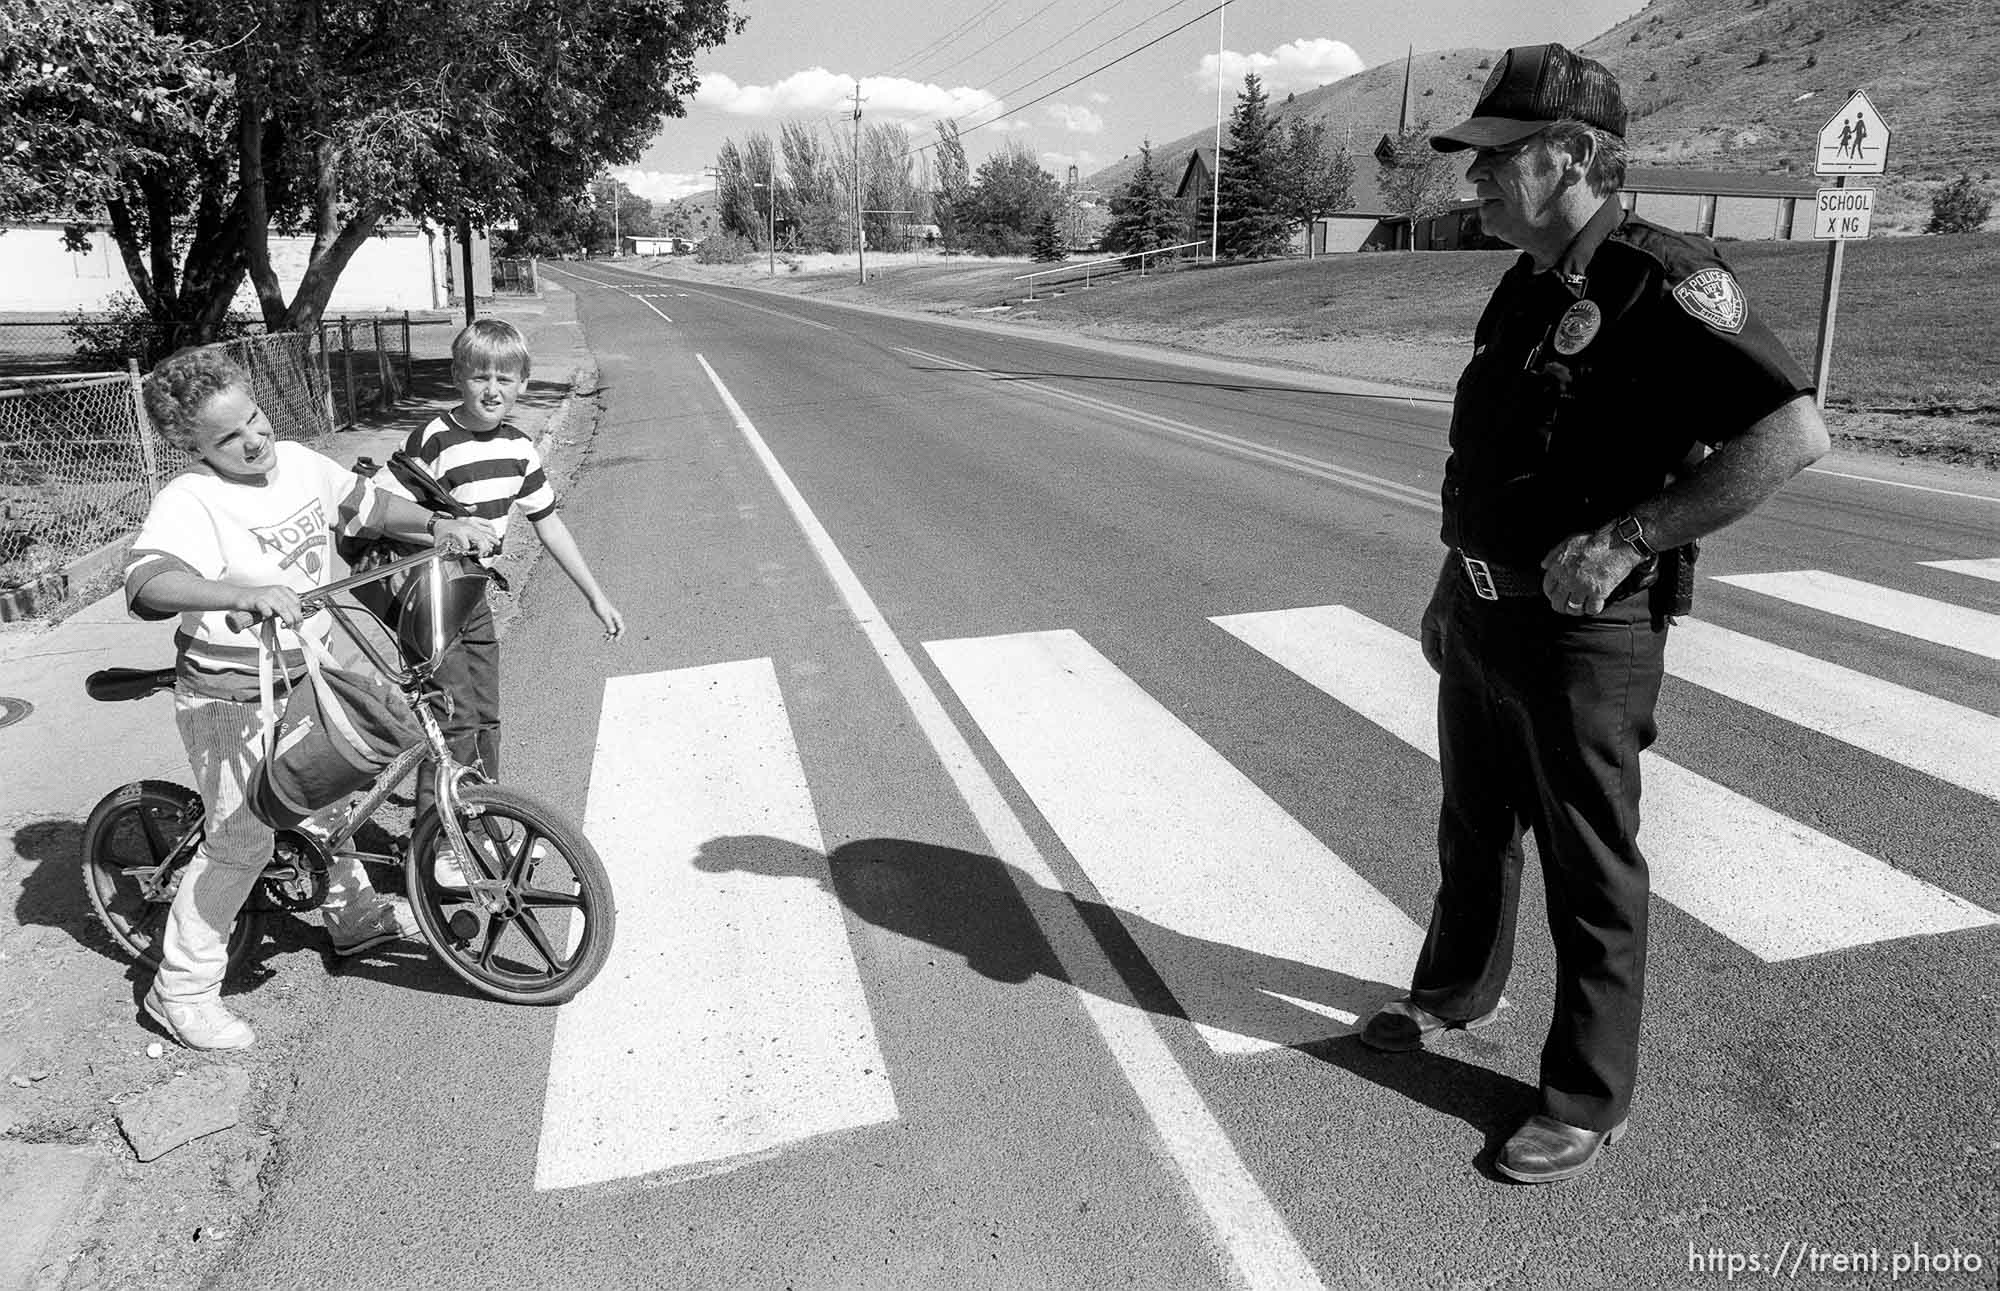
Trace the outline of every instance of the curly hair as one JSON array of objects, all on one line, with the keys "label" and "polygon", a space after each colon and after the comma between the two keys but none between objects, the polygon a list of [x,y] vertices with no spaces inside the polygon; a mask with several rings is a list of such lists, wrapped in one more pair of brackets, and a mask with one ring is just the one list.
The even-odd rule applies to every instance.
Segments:
[{"label": "curly hair", "polygon": [[177,448],[192,453],[195,445],[192,423],[209,400],[228,389],[252,392],[251,380],[246,370],[219,345],[183,348],[155,366],[142,387],[146,409],[160,435]]},{"label": "curly hair", "polygon": [[452,349],[452,372],[455,380],[472,375],[482,369],[513,372],[525,381],[531,371],[531,355],[524,337],[514,325],[503,320],[487,318],[469,323],[455,338]]}]

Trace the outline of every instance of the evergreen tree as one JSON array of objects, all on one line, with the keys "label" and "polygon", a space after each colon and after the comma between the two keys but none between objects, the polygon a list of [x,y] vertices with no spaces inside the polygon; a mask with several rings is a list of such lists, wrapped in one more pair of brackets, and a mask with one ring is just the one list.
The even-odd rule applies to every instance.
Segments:
[{"label": "evergreen tree", "polygon": [[1220,163],[1217,236],[1222,254],[1234,257],[1259,257],[1281,253],[1290,239],[1286,217],[1277,205],[1276,187],[1277,151],[1273,137],[1274,123],[1267,113],[1267,99],[1258,76],[1250,72],[1231,116],[1230,143],[1222,151]]},{"label": "evergreen tree", "polygon": [[1183,230],[1181,212],[1166,192],[1163,177],[1154,164],[1148,139],[1143,145],[1140,164],[1129,181],[1111,201],[1112,218],[1103,235],[1102,243],[1106,250],[1128,253],[1148,250],[1181,242]]},{"label": "evergreen tree", "polygon": [[1045,211],[1035,227],[1032,248],[1033,259],[1039,262],[1050,263],[1066,260],[1069,254],[1063,229],[1056,208],[1052,206]]},{"label": "evergreen tree", "polygon": [[1933,197],[1931,218],[1925,231],[1931,234],[1973,232],[1980,230],[1991,211],[1992,201],[1983,195],[1968,173],[1962,172],[1958,179],[1940,189]]}]

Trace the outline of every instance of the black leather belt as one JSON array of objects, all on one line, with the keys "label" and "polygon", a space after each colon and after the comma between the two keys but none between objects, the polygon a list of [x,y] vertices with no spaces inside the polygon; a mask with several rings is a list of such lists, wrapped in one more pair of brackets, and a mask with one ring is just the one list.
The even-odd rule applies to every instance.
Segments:
[{"label": "black leather belt", "polygon": [[1543,570],[1514,566],[1507,566],[1473,557],[1461,550],[1454,550],[1455,555],[1475,594],[1480,599],[1492,601],[1507,597],[1539,596],[1543,594]]}]

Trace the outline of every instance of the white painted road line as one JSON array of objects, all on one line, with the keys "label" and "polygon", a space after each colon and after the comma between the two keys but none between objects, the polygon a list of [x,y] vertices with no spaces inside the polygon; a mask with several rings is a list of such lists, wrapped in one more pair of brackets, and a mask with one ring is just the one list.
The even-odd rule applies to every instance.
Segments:
[{"label": "white painted road line", "polygon": [[539,1189],[570,1187],[765,1153],[811,1136],[895,1120],[898,1113],[823,852],[822,839],[772,665],[760,660],[608,679],[584,828],[608,866],[619,906],[619,933],[598,980],[559,1010],[534,1185]]},{"label": "white painted road line", "polygon": [[2000,617],[1888,588],[1816,570],[1717,576],[1714,580],[1828,613],[1992,659],[2000,659]]},{"label": "white painted road line", "polygon": [[1954,559],[1918,562],[1922,565],[1985,580],[2000,582],[2000,557],[1977,559]]},{"label": "white painted road line", "polygon": [[1220,1053],[1248,1053],[1345,1034],[1382,1004],[1403,994],[1422,941],[1421,929],[1215,750],[1074,632],[1059,631],[925,643],[940,671],[1211,1047]]},{"label": "white painted road line", "polygon": [[[1054,956],[1077,991],[1077,999],[1145,1111],[1166,1156],[1180,1173],[1192,1206],[1215,1236],[1230,1284],[1256,1291],[1322,1287],[1316,1271],[1186,1074],[1099,945],[1080,915],[1059,904],[1041,927]],[[733,396],[702,355],[696,357],[799,526],[1000,860],[1028,881],[1060,891],[1054,872],[832,539]]]},{"label": "white painted road line", "polygon": [[[1435,491],[1355,470],[1306,455],[1260,443],[1206,427],[1130,408],[1112,401],[1064,389],[1044,380],[1020,379],[1009,384],[1032,388],[1058,399],[1110,417],[1189,439],[1231,454],[1430,511],[1437,511],[1441,505]],[[989,370],[941,356],[899,346],[899,352],[970,373],[989,374]]]},{"label": "white painted road line", "polygon": [[[1649,752],[1643,756],[1645,831],[1641,839],[1651,870],[1654,893],[1769,963],[1890,939],[1946,932],[1998,923],[1997,916]],[[1415,641],[1340,605],[1218,618],[1213,621],[1319,689],[1436,758],[1436,683]]]},{"label": "white painted road line", "polygon": [[1685,619],[1673,629],[1668,655],[1669,670],[1675,675],[1757,709],[1990,798],[2000,798],[2000,718],[1695,619]]}]

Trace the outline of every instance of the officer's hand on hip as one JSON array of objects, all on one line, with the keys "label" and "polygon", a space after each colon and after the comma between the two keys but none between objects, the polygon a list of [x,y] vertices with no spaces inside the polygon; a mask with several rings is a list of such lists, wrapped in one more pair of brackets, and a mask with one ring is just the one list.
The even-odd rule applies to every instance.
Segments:
[{"label": "officer's hand on hip", "polygon": [[1613,538],[1607,528],[1572,535],[1555,544],[1540,562],[1545,572],[1543,590],[1551,606],[1559,613],[1585,617],[1601,613],[1608,597],[1641,561],[1630,545]]}]

